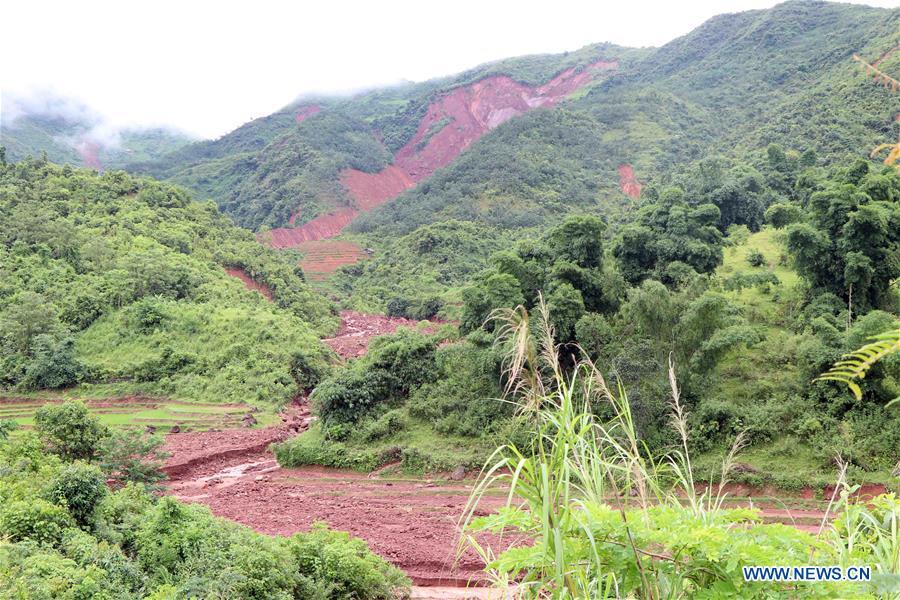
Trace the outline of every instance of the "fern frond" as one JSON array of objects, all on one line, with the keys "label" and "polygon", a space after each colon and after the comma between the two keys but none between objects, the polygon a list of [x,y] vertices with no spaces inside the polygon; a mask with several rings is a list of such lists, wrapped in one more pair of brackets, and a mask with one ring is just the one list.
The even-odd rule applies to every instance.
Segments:
[{"label": "fern frond", "polygon": [[851,390],[857,400],[861,400],[862,392],[855,380],[862,379],[875,364],[889,355],[900,352],[900,326],[897,329],[870,337],[873,342],[843,356],[841,360],[837,361],[830,370],[819,376],[815,381],[835,381],[843,383]]}]

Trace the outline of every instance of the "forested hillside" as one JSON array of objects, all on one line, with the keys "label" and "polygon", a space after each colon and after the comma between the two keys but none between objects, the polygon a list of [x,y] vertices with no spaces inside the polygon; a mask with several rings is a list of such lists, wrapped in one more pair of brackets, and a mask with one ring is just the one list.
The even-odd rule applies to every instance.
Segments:
[{"label": "forested hillside", "polygon": [[180,132],[163,128],[125,128],[112,126],[94,111],[78,102],[48,93],[42,93],[35,97],[21,98],[11,94],[4,94],[4,107],[2,123],[0,127],[0,145],[6,148],[7,160],[18,161],[30,156],[39,157],[45,154],[50,161],[97,169],[115,169],[135,162],[156,159],[192,142],[194,138]]},{"label": "forested hillside", "polygon": [[[309,289],[294,261],[261,246],[250,233],[234,226],[211,202],[195,203],[184,189],[119,172],[93,173],[36,159],[0,165],[0,386],[19,392],[77,386],[97,394],[147,393],[189,400],[252,402],[263,406],[280,405],[311,384],[307,379],[326,367],[329,353],[317,340],[337,327],[333,306]],[[241,272],[271,294],[271,302],[225,271]]]}]

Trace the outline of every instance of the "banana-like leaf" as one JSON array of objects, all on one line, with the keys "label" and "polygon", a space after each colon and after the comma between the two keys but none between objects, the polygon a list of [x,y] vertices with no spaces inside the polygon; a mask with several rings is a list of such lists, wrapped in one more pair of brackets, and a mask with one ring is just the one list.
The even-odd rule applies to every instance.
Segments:
[{"label": "banana-like leaf", "polygon": [[[900,326],[899,328],[868,338],[875,341],[843,356],[841,360],[836,362],[832,368],[818,377],[815,381],[836,381],[844,383],[852,392],[858,401],[862,399],[862,392],[855,380],[863,379],[872,367],[879,361],[892,354],[900,352]],[[900,398],[890,401],[889,406],[897,402]]]}]

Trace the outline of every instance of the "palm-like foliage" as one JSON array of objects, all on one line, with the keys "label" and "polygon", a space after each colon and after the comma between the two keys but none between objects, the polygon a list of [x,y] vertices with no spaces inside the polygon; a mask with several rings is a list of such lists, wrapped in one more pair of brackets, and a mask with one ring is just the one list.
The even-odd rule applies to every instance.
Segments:
[{"label": "palm-like foliage", "polygon": [[[870,337],[874,341],[844,356],[828,371],[816,379],[842,382],[848,386],[858,401],[862,399],[862,392],[856,380],[863,379],[874,365],[889,355],[900,352],[900,328]],[[892,400],[890,404],[897,402],[900,398]]]}]

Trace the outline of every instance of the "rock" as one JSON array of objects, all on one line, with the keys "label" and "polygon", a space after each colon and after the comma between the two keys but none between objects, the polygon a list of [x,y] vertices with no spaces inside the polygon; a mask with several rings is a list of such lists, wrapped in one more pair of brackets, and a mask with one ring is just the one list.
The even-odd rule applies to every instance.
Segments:
[{"label": "rock", "polygon": [[257,424],[257,420],[251,413],[247,413],[242,419],[242,423],[244,427],[251,427]]},{"label": "rock", "polygon": [[732,468],[732,472],[737,473],[760,473],[759,469],[747,463],[741,463],[739,462],[734,464]]},{"label": "rock", "polygon": [[464,479],[466,472],[464,467],[461,465],[456,467],[450,475],[450,479],[454,481],[459,481]]},{"label": "rock", "polygon": [[181,428],[180,426],[176,424],[171,427],[169,431],[171,433],[179,433],[181,432]]},{"label": "rock", "polygon": [[152,425],[147,425],[145,429],[145,433],[149,434],[147,435],[152,435],[156,433],[156,427]]}]

